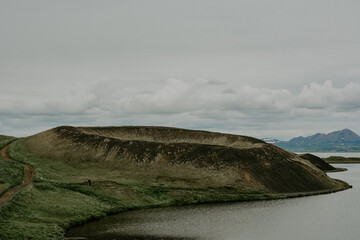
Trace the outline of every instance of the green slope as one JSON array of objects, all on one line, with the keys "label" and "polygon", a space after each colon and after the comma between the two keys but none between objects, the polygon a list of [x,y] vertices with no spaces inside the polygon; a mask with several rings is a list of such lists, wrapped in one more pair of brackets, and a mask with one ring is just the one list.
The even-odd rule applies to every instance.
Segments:
[{"label": "green slope", "polygon": [[[162,138],[143,140],[150,133],[142,128],[128,131],[130,140],[120,140],[117,136],[124,136],[119,129],[113,131],[91,128],[81,129],[61,127],[16,141],[9,147],[9,154],[12,158],[30,165],[35,169],[34,183],[21,191],[8,203],[0,209],[0,239],[62,239],[66,230],[71,226],[112,213],[138,208],[184,204],[272,199],[324,193],[345,189],[348,185],[330,179],[321,171],[294,155],[255,139],[245,137],[204,132],[190,132],[186,130],[162,129],[181,139],[166,144],[163,136],[170,136],[162,132]],[[172,158],[159,158],[152,150],[160,148]],[[268,179],[280,183],[275,188]],[[154,131],[163,131],[158,128],[149,130],[154,137]],[[92,182],[90,187],[87,183],[90,178]],[[148,159],[142,162],[138,160]]]}]

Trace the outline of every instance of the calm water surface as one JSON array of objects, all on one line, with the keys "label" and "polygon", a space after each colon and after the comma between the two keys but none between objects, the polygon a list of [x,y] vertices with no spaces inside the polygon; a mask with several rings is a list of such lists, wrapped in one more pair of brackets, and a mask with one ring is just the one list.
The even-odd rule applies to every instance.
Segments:
[{"label": "calm water surface", "polygon": [[192,206],[142,210],[123,213],[98,220],[73,229],[68,233],[68,237],[85,237],[89,239],[192,239],[264,240],[280,240],[285,239],[298,240],[355,240],[360,239],[360,205],[360,164],[351,164],[341,165],[336,167],[344,167],[350,169],[346,172],[328,173],[331,177],[344,180],[353,185],[353,189],[331,194],[292,199],[239,203]]}]

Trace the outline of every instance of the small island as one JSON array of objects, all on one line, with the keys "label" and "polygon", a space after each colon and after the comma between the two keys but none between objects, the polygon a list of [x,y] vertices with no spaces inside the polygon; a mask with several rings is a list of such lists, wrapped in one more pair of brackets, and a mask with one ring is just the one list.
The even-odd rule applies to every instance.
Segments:
[{"label": "small island", "polygon": [[349,164],[360,163],[360,158],[356,157],[350,157],[334,156],[329,156],[331,157],[324,158],[324,161],[331,164]]}]

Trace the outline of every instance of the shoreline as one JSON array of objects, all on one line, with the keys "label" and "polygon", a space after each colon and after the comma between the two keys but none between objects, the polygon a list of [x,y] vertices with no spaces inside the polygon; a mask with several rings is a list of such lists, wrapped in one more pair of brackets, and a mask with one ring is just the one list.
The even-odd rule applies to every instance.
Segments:
[{"label": "shoreline", "polygon": [[[321,195],[329,194],[347,190],[352,188],[353,186],[341,180],[333,179],[338,183],[338,187],[332,189],[315,191],[308,192],[286,193],[276,193],[258,194],[254,194],[252,199],[242,200],[236,200],[236,199],[228,201],[201,201],[193,203],[181,202],[173,204],[145,205],[137,207],[132,207],[118,211],[110,211],[104,214],[106,216],[93,217],[82,222],[71,226],[65,229],[64,239],[70,240],[71,239],[82,239],[78,237],[67,236],[68,232],[75,228],[83,225],[93,221],[96,221],[102,218],[109,216],[123,213],[133,211],[145,209],[152,209],[169,207],[184,206],[189,206],[191,205],[196,206],[210,204],[218,204],[247,202],[260,201],[268,201],[290,199],[294,198],[307,197]],[[347,171],[345,170],[339,170],[342,171]]]},{"label": "shoreline", "polygon": [[348,171],[348,169],[346,168],[336,168],[333,170],[327,170],[324,172],[328,172],[332,173],[337,172],[341,172]]},{"label": "shoreline", "polygon": [[[64,163],[60,161],[53,161],[49,163],[47,159],[29,154],[24,149],[25,144],[24,140],[13,143],[9,150],[9,157],[21,163],[26,163],[33,167],[37,170],[33,183],[28,185],[25,189],[19,192],[5,207],[0,209],[5,218],[1,219],[4,223],[0,230],[0,238],[7,236],[15,236],[19,239],[30,236],[41,238],[63,239],[69,236],[68,232],[72,229],[92,221],[100,219],[106,216],[142,209],[158,208],[174,206],[195,206],[205,204],[221,204],[241,202],[278,200],[327,194],[345,190],[351,188],[349,184],[333,179],[327,184],[312,185],[304,187],[295,188],[296,182],[288,181],[289,188],[272,188],[261,190],[254,188],[239,190],[230,186],[219,187],[207,184],[191,185],[187,182],[176,185],[146,182],[143,178],[139,181],[131,175],[121,175],[106,168],[93,168],[98,165],[81,164],[73,165]],[[92,186],[88,185],[88,179],[92,179]],[[307,189],[324,189],[316,191],[307,191]],[[298,190],[305,190],[306,192],[295,192]],[[319,171],[320,176],[325,175]],[[128,178],[132,181],[124,181]],[[114,180],[121,177],[119,181]],[[325,178],[325,182],[330,179]]]}]

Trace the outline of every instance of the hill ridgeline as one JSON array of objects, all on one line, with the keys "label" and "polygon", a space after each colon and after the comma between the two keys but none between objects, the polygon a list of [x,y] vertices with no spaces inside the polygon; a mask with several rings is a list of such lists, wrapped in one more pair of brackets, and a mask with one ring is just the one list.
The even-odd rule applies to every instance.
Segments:
[{"label": "hill ridgeline", "polygon": [[[291,193],[330,190],[339,187],[339,182],[330,178],[322,171],[306,160],[273,145],[251,137],[203,131],[198,131],[164,127],[79,127],[61,126],[21,140],[16,143],[31,158],[45,159],[49,164],[57,162],[73,167],[80,166],[97,169],[108,169],[117,173],[120,179],[130,178],[134,181],[167,186],[172,188],[193,189],[209,189],[224,188],[243,193]],[[101,179],[101,175],[96,178]]]}]

